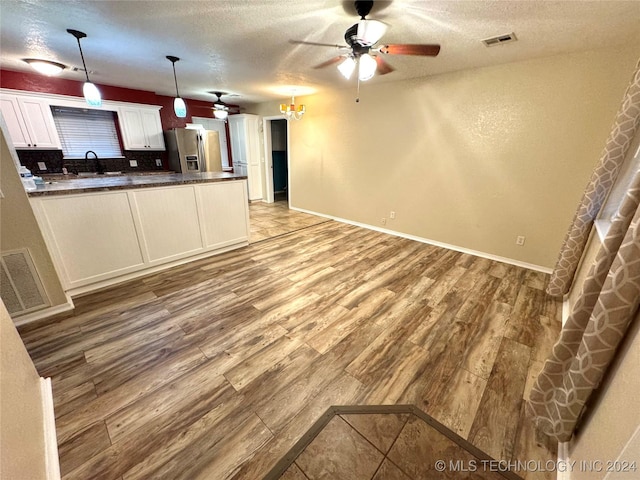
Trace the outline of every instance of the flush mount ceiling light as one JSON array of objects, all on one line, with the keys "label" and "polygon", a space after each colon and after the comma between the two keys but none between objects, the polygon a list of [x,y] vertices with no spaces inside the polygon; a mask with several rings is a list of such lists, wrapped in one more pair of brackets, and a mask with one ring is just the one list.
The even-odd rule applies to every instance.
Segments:
[{"label": "flush mount ceiling light", "polygon": [[186,105],[184,101],[179,94],[176,74],[175,67],[175,62],[181,60],[177,57],[173,56],[166,56],[167,59],[172,62],[173,68],[174,78],[176,90],[176,97],[174,100],[174,112],[178,118],[185,118],[187,115],[187,110]]},{"label": "flush mount ceiling light", "polygon": [[304,104],[295,105],[295,99],[294,95],[292,95],[290,104],[280,104],[280,112],[286,116],[287,120],[289,119],[300,120],[305,112],[306,108]]},{"label": "flush mount ceiling light", "polygon": [[83,93],[86,101],[89,106],[98,107],[102,106],[102,101],[100,92],[94,84],[90,82],[87,68],[85,62],[81,46],[80,39],[88,36],[86,34],[77,30],[67,29],[67,32],[75,37],[77,41],[86,77],[86,81],[83,87]]},{"label": "flush mount ceiling light", "polygon": [[225,94],[225,92],[212,92],[217,96],[217,100],[214,103],[213,112],[215,119],[225,120],[228,116],[229,111],[229,107],[221,100],[221,96]]},{"label": "flush mount ceiling light", "polygon": [[23,59],[23,61],[30,65],[33,69],[42,74],[48,76],[54,76],[60,74],[66,67],[66,65],[56,62],[47,60],[35,59]]}]

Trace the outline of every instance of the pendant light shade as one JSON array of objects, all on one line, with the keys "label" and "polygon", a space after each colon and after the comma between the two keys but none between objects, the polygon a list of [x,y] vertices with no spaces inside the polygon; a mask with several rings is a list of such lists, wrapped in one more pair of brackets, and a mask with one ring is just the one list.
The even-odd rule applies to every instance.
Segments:
[{"label": "pendant light shade", "polygon": [[86,101],[88,105],[96,107],[100,107],[102,105],[102,101],[100,92],[94,84],[90,82],[85,82],[83,88],[83,93]]},{"label": "pendant light shade", "polygon": [[176,97],[174,100],[174,111],[177,117],[180,118],[185,118],[187,115],[187,109],[186,105],[184,101],[181,97]]},{"label": "pendant light shade", "polygon": [[83,94],[88,105],[94,107],[102,107],[102,102],[101,95],[96,86],[92,83],[90,81],[81,46],[80,39],[88,36],[79,30],[67,29],[68,33],[74,36],[77,40],[86,77],[86,81],[83,87]]},{"label": "pendant light shade", "polygon": [[186,105],[184,101],[179,94],[176,74],[175,67],[175,62],[181,60],[177,57],[173,56],[166,56],[167,59],[172,62],[174,76],[174,80],[176,89],[176,97],[174,101],[174,112],[177,118],[185,118],[187,115],[187,110]]}]

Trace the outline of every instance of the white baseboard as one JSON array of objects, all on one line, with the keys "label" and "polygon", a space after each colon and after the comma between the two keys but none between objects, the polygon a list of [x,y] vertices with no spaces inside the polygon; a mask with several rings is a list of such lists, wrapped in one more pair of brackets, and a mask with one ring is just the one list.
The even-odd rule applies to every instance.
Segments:
[{"label": "white baseboard", "polygon": [[524,268],[549,274],[552,273],[553,269],[546,267],[492,254],[487,253],[437,241],[417,236],[379,227],[325,214],[292,206],[289,209],[297,211],[327,218],[340,222],[404,238],[468,254]]},{"label": "white baseboard", "polygon": [[44,435],[46,471],[46,480],[61,480],[57,443],[53,397],[51,379],[41,377],[41,395],[43,416],[44,428]]},{"label": "white baseboard", "polygon": [[171,261],[166,263],[160,264],[115,277],[67,290],[67,294],[77,297],[89,294],[97,290],[112,286],[159,272],[194,261],[220,254],[249,245],[249,240],[244,240],[227,246]]},{"label": "white baseboard", "polygon": [[13,321],[15,326],[18,327],[47,318],[63,313],[64,313],[74,310],[74,304],[70,296],[67,295],[67,303],[62,304],[40,310],[14,318]]}]

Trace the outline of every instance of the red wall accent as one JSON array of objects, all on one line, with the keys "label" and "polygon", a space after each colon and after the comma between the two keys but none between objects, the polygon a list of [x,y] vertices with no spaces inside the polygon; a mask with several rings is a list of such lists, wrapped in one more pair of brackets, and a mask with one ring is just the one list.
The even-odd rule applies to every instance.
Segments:
[{"label": "red wall accent", "polygon": [[[213,118],[213,97],[210,102],[185,98],[188,115],[185,119],[176,118],[173,108],[173,97],[158,95],[153,92],[106,85],[96,84],[99,89],[104,100],[118,101],[162,106],[160,114],[163,130],[183,127],[192,121],[192,115],[209,118]],[[34,92],[83,97],[82,88],[84,82],[53,77],[49,77],[29,72],[22,72],[0,69],[0,87]]]}]

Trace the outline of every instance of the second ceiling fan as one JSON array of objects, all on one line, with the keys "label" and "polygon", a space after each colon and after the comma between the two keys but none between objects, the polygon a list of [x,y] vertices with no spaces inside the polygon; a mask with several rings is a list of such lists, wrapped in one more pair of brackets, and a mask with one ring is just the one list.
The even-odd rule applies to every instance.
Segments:
[{"label": "second ceiling fan", "polygon": [[391,55],[437,56],[440,50],[440,44],[385,44],[377,45],[387,29],[387,25],[381,21],[365,19],[374,5],[374,1],[355,1],[355,8],[360,18],[359,22],[351,26],[345,33],[344,37],[347,45],[328,44],[295,40],[291,40],[291,43],[318,46],[325,46],[337,48],[344,51],[342,54],[317,65],[313,68],[322,68],[337,64],[339,70],[348,80],[358,66],[358,80],[363,81],[370,79],[376,72],[380,75],[388,74],[395,69],[383,59],[380,54]]}]

